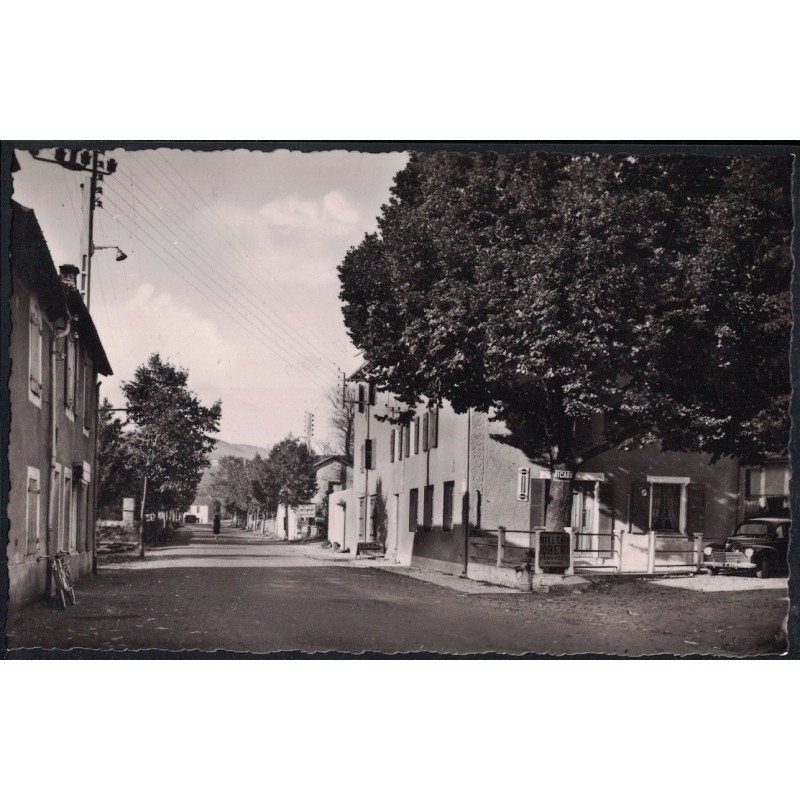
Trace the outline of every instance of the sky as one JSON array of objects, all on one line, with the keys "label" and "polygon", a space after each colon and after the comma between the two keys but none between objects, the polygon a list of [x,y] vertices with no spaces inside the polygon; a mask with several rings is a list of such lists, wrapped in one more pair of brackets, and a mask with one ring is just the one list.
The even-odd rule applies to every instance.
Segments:
[{"label": "sky", "polygon": [[[92,262],[90,309],[115,374],[102,380],[101,394],[117,406],[125,405],[120,386],[154,352],[189,370],[189,386],[205,404],[222,399],[221,439],[269,447],[288,434],[303,435],[304,411],[315,413],[315,444],[335,439],[328,427],[328,392],[337,382],[337,370],[350,374],[361,362],[342,321],[337,268],[348,249],[377,227],[375,222],[396,175],[408,161],[405,153],[370,154],[341,151],[306,153],[283,150],[269,153],[234,150],[203,152],[165,148],[139,151],[107,150],[106,157],[118,160],[117,171],[102,182],[102,207],[95,211],[93,236],[96,249]],[[27,151],[16,152],[21,169],[14,174],[13,199],[35,211],[56,265],[81,263],[87,237],[86,197],[90,175],[33,159]],[[114,246],[120,247],[128,259],[116,262]],[[53,158],[52,150],[42,150],[40,156]]]}]

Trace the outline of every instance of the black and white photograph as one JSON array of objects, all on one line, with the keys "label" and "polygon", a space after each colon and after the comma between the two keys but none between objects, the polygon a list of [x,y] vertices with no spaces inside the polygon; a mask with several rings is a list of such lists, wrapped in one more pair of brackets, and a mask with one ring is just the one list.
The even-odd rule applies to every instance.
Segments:
[{"label": "black and white photograph", "polygon": [[793,150],[783,145],[420,143],[63,141],[24,142],[4,150],[10,183],[4,338],[7,389],[7,653],[13,657],[161,654],[448,657],[481,656],[722,657],[780,656],[790,649],[788,577],[791,520],[789,444]]}]

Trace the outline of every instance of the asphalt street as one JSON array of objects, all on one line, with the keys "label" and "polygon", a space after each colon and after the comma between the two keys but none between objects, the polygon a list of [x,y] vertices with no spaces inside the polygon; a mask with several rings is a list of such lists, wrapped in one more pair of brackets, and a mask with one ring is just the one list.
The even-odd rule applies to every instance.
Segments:
[{"label": "asphalt street", "polygon": [[730,655],[776,654],[786,648],[780,631],[788,608],[784,581],[758,590],[692,591],[691,586],[628,580],[604,581],[576,594],[469,593],[362,564],[332,560],[319,543],[287,544],[229,528],[218,541],[206,526],[189,526],[176,533],[170,544],[151,550],[143,561],[133,558],[102,563],[98,575],[77,584],[78,604],[63,611],[55,604],[44,600],[11,611],[7,621],[7,657],[33,656],[32,648],[58,649],[89,648],[103,652],[145,650],[256,653],[443,653],[560,654],[599,653],[627,655],[699,654]]}]

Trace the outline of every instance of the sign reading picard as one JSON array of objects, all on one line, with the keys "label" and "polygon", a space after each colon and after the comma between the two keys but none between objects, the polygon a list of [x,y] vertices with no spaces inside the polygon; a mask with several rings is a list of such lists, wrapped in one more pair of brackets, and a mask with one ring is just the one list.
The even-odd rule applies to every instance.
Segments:
[{"label": "sign reading picard", "polygon": [[518,469],[518,501],[527,501],[529,498],[529,483],[530,469],[527,467],[522,467]]},{"label": "sign reading picard", "polygon": [[553,469],[553,478],[559,480],[565,480],[569,481],[574,479],[574,473],[569,470],[565,470]]}]

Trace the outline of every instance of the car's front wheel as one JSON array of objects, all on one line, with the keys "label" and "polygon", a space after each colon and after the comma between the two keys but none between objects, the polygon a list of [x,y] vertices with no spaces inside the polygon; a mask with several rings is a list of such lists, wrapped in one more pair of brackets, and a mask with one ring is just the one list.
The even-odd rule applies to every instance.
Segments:
[{"label": "car's front wheel", "polygon": [[756,577],[765,579],[770,577],[774,574],[774,570],[771,557],[767,554],[763,554],[759,559],[756,573]]},{"label": "car's front wheel", "polygon": [[707,567],[707,570],[709,574],[715,576],[719,574],[719,568],[717,567]]}]

